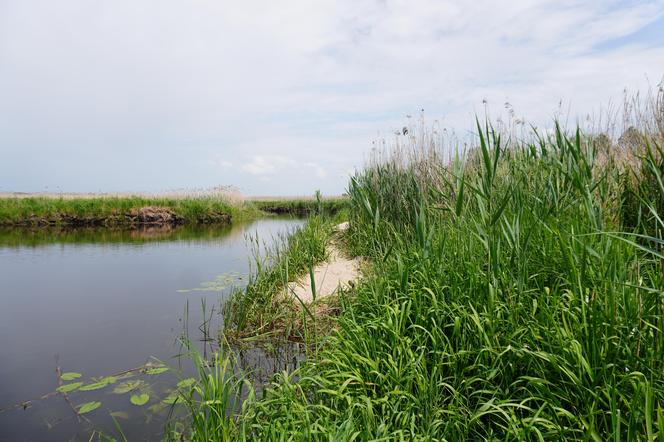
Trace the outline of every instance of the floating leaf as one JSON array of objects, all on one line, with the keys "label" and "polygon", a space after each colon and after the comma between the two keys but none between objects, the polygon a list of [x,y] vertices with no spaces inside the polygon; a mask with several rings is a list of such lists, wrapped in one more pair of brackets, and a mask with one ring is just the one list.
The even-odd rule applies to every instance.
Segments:
[{"label": "floating leaf", "polygon": [[115,387],[115,388],[112,393],[119,394],[123,394],[128,393],[140,387],[143,383],[141,380],[132,380],[134,381],[129,381],[122,383]]},{"label": "floating leaf", "polygon": [[105,387],[117,381],[117,378],[113,377],[105,377],[107,378],[103,378],[97,382],[89,384],[86,385],[80,388],[80,391],[90,391],[100,389]]},{"label": "floating leaf", "polygon": [[100,389],[105,387],[109,384],[101,382],[100,382],[96,382],[94,383],[88,384],[80,388],[80,391],[90,391]]},{"label": "floating leaf", "polygon": [[206,292],[217,291],[222,291],[242,278],[237,272],[232,272],[217,276],[214,280],[206,282],[201,283],[200,286],[201,287],[189,289],[178,289],[177,292],[182,293],[186,293],[196,291],[202,291]]},{"label": "floating leaf", "polygon": [[147,394],[142,394],[138,395],[132,395],[130,399],[131,403],[138,406],[142,406],[146,404],[149,400],[149,395]]},{"label": "floating leaf", "polygon": [[80,378],[82,376],[80,373],[74,372],[66,372],[61,374],[61,379],[65,381],[68,381]]},{"label": "floating leaf", "polygon": [[149,412],[153,414],[162,414],[166,412],[169,408],[169,406],[168,405],[163,403],[164,402],[156,402],[148,408]]},{"label": "floating leaf", "polygon": [[116,382],[117,382],[117,377],[113,376],[109,376],[101,379],[100,382],[103,382],[107,384],[112,384]]},{"label": "floating leaf", "polygon": [[162,373],[167,371],[170,369],[167,367],[165,367],[161,366],[163,367],[159,367],[151,368],[147,369],[145,373],[150,375],[154,375]]},{"label": "floating leaf", "polygon": [[66,393],[71,392],[77,389],[83,385],[83,382],[73,382],[75,383],[65,384],[64,384],[60,386],[55,390],[61,393]]},{"label": "floating leaf", "polygon": [[164,399],[161,401],[165,404],[172,405],[176,403],[176,402],[179,403],[183,400],[179,393],[175,392],[177,393],[172,393],[169,395]]},{"label": "floating leaf", "polygon": [[180,388],[184,389],[189,387],[195,383],[196,383],[196,380],[193,378],[187,378],[177,383],[177,387]]},{"label": "floating leaf", "polygon": [[80,406],[78,410],[79,414],[84,414],[92,411],[95,410],[101,406],[101,402],[95,401],[91,402],[88,402],[81,405]]},{"label": "floating leaf", "polygon": [[128,413],[123,411],[114,411],[116,412],[111,412],[110,415],[115,418],[119,418],[127,420],[130,417]]}]

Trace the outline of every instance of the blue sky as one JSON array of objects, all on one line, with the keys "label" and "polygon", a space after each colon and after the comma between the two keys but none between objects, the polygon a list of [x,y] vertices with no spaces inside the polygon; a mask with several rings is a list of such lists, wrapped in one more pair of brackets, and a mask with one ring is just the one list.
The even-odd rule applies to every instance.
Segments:
[{"label": "blue sky", "polygon": [[344,192],[349,172],[362,165],[374,139],[390,135],[408,121],[406,115],[421,115],[461,134],[468,132],[485,99],[494,117],[504,111],[504,102],[510,102],[515,116],[540,126],[550,124],[562,100],[572,121],[619,99],[625,88],[635,91],[657,86],[664,76],[664,1],[445,1],[338,0],[267,2],[84,0],[0,0],[0,191],[151,191],[233,185],[249,195],[308,195],[318,188],[329,195]]}]

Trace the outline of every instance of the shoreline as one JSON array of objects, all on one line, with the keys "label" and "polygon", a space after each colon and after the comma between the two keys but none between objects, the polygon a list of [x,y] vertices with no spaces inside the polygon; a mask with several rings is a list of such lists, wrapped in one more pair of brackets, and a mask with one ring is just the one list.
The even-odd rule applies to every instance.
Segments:
[{"label": "shoreline", "polygon": [[332,214],[344,209],[348,203],[348,199],[339,197],[288,199],[271,199],[271,197],[253,197],[245,199],[236,195],[212,194],[204,196],[195,194],[152,197],[136,195],[104,194],[42,194],[0,193],[0,226],[9,227],[49,227],[53,226],[80,227],[108,227],[173,226],[187,224],[230,224],[236,219],[256,218],[278,214],[304,216],[312,213],[322,211]]}]

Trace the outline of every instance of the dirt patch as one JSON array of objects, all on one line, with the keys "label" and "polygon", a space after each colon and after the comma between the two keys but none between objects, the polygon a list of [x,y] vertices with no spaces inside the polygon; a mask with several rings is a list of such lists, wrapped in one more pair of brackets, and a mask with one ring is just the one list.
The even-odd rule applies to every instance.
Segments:
[{"label": "dirt patch", "polygon": [[175,213],[172,209],[166,207],[152,206],[149,206],[131,210],[128,216],[133,223],[151,225],[172,225],[184,223],[184,218]]},{"label": "dirt patch", "polygon": [[[314,301],[314,287],[315,289],[315,299],[321,299],[334,294],[341,288],[348,288],[353,286],[355,282],[360,276],[360,258],[346,258],[338,247],[338,238],[331,240],[328,250],[329,257],[327,261],[316,266],[313,271],[314,277],[314,284],[312,285],[311,275],[307,274],[295,281],[288,284],[287,289],[287,296],[291,297],[293,301],[298,302],[298,299],[306,303],[310,303]],[[347,229],[349,223],[343,223],[335,227],[338,235]]]},{"label": "dirt patch", "polygon": [[[57,213],[46,216],[31,216],[9,224],[16,226],[56,226],[79,227],[103,227],[126,226],[172,226],[184,224],[186,220],[172,209],[167,207],[153,206],[146,206],[133,209],[125,213],[112,213],[101,215],[81,215],[65,213]],[[196,220],[204,223],[229,222],[231,217],[227,214],[210,213],[203,220]]]}]

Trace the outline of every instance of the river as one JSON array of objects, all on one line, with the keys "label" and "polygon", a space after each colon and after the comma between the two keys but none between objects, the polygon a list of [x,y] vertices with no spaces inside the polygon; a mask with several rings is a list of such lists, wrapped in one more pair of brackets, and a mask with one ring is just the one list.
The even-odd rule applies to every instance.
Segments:
[{"label": "river", "polygon": [[[302,224],[303,220],[270,218],[226,226],[186,226],[170,229],[115,230],[103,229],[47,230],[0,229],[0,416],[0,441],[87,440],[96,431],[117,438],[121,429],[128,440],[158,440],[162,435],[170,407],[164,405],[163,399],[178,381],[187,375],[188,365],[176,356],[182,352],[181,338],[186,335],[202,352],[214,351],[215,337],[223,321],[218,308],[233,288],[245,285],[252,252],[246,236],[252,235],[269,244],[278,234],[284,234]],[[53,394],[59,384],[58,367],[65,373],[80,373],[81,377],[72,381],[89,385],[101,380],[109,386],[87,391],[76,390],[67,394]],[[262,367],[288,365],[290,356],[281,359],[258,352],[244,354],[250,362]],[[120,373],[146,364],[159,368],[162,363],[167,367],[180,367],[183,371],[171,370],[151,375],[141,372]],[[101,402],[96,410],[78,417],[74,410],[83,404]],[[151,397],[145,405],[138,406],[130,403],[131,395],[144,393]],[[137,387],[128,394],[117,393],[121,385]]]}]

